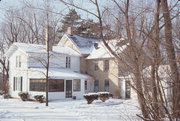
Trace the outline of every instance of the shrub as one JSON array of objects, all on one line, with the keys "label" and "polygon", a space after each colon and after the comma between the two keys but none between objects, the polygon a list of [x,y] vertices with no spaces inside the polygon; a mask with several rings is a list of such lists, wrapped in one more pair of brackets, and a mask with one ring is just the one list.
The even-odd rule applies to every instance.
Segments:
[{"label": "shrub", "polygon": [[29,94],[26,92],[21,92],[17,94],[20,96],[20,97],[22,101],[27,101],[28,99]]},{"label": "shrub", "polygon": [[87,94],[84,94],[84,98],[87,100],[87,104],[91,104],[93,101],[98,99],[98,94],[96,93],[91,93]]},{"label": "shrub", "polygon": [[6,94],[5,93],[5,92],[1,90],[0,91],[0,95]]},{"label": "shrub", "polygon": [[99,92],[99,97],[102,102],[104,102],[110,98],[108,97],[110,97],[114,96],[110,93],[108,92]]},{"label": "shrub", "polygon": [[10,87],[8,82],[6,81],[4,82],[3,83],[3,91],[6,95],[7,94],[9,90],[9,86]]},{"label": "shrub", "polygon": [[10,98],[10,95],[8,94],[3,94],[3,98],[6,99]]},{"label": "shrub", "polygon": [[35,95],[34,97],[36,101],[37,101],[41,103],[43,103],[45,98],[44,97],[43,95]]}]

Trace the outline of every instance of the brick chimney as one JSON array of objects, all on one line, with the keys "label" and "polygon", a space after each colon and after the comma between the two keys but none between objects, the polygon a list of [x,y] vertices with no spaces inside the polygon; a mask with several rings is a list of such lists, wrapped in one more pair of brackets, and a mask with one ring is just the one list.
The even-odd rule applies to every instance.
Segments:
[{"label": "brick chimney", "polygon": [[48,26],[47,28],[46,26],[46,39],[45,37],[46,43],[46,50],[48,50],[48,42],[49,44],[49,51],[53,50],[52,49],[54,37],[53,27]]},{"label": "brick chimney", "polygon": [[70,35],[73,35],[74,30],[73,27],[69,27],[68,26],[67,31],[66,33]]}]

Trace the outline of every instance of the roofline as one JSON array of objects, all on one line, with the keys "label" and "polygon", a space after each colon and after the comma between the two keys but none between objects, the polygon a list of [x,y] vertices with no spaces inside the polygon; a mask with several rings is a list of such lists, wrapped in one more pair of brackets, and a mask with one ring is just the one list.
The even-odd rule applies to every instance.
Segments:
[{"label": "roofline", "polygon": [[116,57],[105,57],[103,58],[89,58],[91,59],[86,58],[86,60],[94,60],[107,59],[114,59]]},{"label": "roofline", "polygon": [[67,34],[64,34],[66,37],[67,38],[75,45],[80,54],[82,54],[80,51],[80,49],[77,45],[72,39],[67,36]]},{"label": "roofline", "polygon": [[5,56],[9,58],[18,50],[25,54],[27,56],[29,55],[25,52],[19,47],[13,43],[8,50],[9,51],[12,47],[12,49],[16,47],[15,51],[12,52],[12,55],[11,53],[9,57],[6,52]]}]

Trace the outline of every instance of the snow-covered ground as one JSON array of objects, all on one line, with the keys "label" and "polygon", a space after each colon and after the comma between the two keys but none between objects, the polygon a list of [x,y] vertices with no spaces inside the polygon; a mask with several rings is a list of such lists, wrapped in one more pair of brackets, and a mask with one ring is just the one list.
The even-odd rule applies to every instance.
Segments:
[{"label": "snow-covered ground", "polygon": [[73,100],[69,99],[65,100],[60,100],[49,102],[49,106],[47,107],[46,108],[45,103],[30,102],[28,101],[24,102],[19,99],[4,99],[0,96],[0,121],[137,121],[141,120],[136,117],[136,114],[140,113],[140,112],[137,106],[138,105],[137,101],[131,100],[110,99],[106,102],[103,103],[99,100],[93,102],[93,104],[88,104],[87,105],[85,100]]}]

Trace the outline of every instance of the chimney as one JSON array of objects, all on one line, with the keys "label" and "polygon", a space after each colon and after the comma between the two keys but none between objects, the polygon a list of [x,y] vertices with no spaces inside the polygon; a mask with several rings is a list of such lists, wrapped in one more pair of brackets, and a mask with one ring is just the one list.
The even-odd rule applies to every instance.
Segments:
[{"label": "chimney", "polygon": [[[52,49],[54,37],[53,27],[48,26],[47,28],[46,26],[46,50],[47,50],[51,51]],[[49,44],[49,48],[48,46]]]},{"label": "chimney", "polygon": [[70,35],[73,35],[73,27],[69,27],[68,26],[67,31],[66,33]]}]

